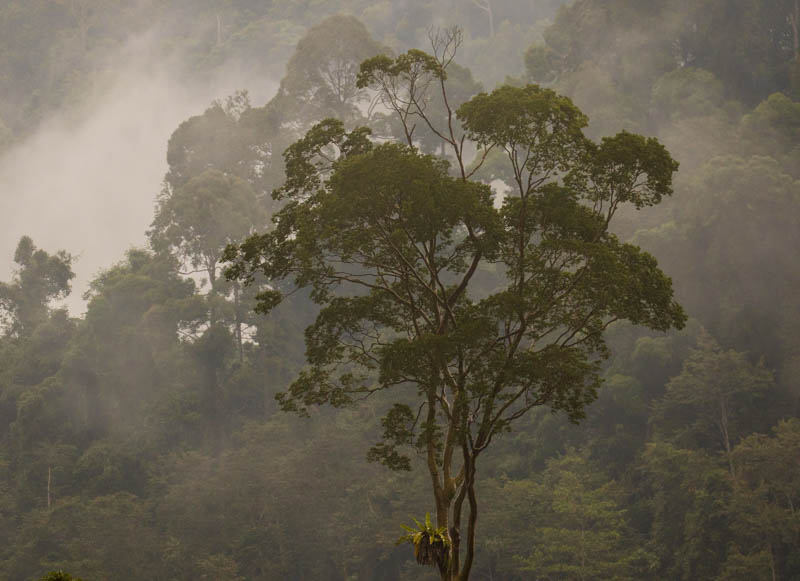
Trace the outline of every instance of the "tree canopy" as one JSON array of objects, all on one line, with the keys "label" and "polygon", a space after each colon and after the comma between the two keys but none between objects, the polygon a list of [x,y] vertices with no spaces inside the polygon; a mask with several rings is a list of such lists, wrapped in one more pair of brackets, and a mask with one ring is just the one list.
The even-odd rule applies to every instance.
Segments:
[{"label": "tree canopy", "polygon": [[14,256],[14,261],[18,266],[12,283],[0,283],[0,303],[8,332],[18,335],[31,333],[35,327],[46,319],[50,301],[66,297],[70,291],[70,282],[74,276],[71,266],[72,256],[63,250],[51,255],[41,249],[37,249],[30,237],[24,235],[18,243]]}]

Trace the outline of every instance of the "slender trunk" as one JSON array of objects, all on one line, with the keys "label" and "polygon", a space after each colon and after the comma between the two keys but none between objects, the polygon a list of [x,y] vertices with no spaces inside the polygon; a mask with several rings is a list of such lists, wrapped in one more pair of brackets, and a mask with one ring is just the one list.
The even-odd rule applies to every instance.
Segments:
[{"label": "slender trunk", "polygon": [[463,565],[458,577],[458,581],[467,581],[469,577],[474,557],[476,524],[478,515],[478,509],[476,496],[474,487],[475,481],[475,462],[476,458],[472,455],[464,486],[465,485],[467,489],[467,497],[469,504],[470,512],[468,522],[467,539],[467,543]]},{"label": "slender trunk", "polygon": [[775,567],[774,556],[772,544],[771,542],[769,545],[770,566],[772,581],[777,581],[776,569]]},{"label": "slender trunk", "polygon": [[[460,442],[465,460],[463,470],[465,476],[452,477],[453,451],[457,445],[455,427],[451,426],[442,450],[441,465],[437,461],[437,446],[434,438],[429,438],[427,448],[427,460],[436,506],[436,528],[444,527],[450,545],[449,562],[439,569],[441,581],[463,581],[468,578],[474,547],[474,521],[476,514],[474,488],[474,463],[467,452],[466,442]],[[460,562],[460,551],[461,543],[460,530],[463,502],[465,498],[469,500],[471,511],[467,539],[467,549],[463,566]],[[429,410],[427,415],[428,425],[432,425],[436,417],[435,394],[433,390],[428,395]],[[459,421],[455,416],[452,421]],[[455,484],[460,480],[460,485]]]},{"label": "slender trunk", "polygon": [[[441,486],[436,486],[434,494],[436,503],[436,528],[445,527],[445,530],[449,531],[449,516],[451,501],[446,498],[445,492]],[[451,566],[439,567],[440,575],[442,581],[451,581]],[[451,537],[449,542],[453,543]]]},{"label": "slender trunk", "polygon": [[48,513],[51,509],[51,466],[48,466],[47,487],[47,507]]},{"label": "slender trunk", "polygon": [[460,534],[461,528],[461,522],[463,502],[466,497],[466,482],[463,482],[457,495],[453,507],[453,525],[449,532],[451,543],[451,571],[457,573],[460,571],[460,554],[461,538]]},{"label": "slender trunk", "polygon": [[215,295],[216,295],[216,260],[208,259],[206,269],[209,279],[209,285],[210,287],[208,295],[209,305],[209,324],[213,327],[216,322]]},{"label": "slender trunk", "polygon": [[473,2],[477,7],[486,12],[488,17],[489,23],[490,33],[490,37],[494,37],[495,33],[493,17],[493,11],[491,3],[491,0],[483,0],[482,2],[478,2],[478,0],[473,0]]},{"label": "slender trunk", "polygon": [[585,534],[585,530],[583,518],[580,518],[580,552],[581,570],[580,577],[583,578],[583,575],[586,569],[586,551]]},{"label": "slender trunk", "polygon": [[[452,527],[447,530],[451,546],[449,566],[447,570],[440,572],[442,581],[468,581],[474,558],[476,525],[478,513],[477,501],[474,487],[476,470],[475,457],[468,452],[468,447],[464,443],[464,476],[457,494],[451,494],[443,498],[445,507],[445,515],[451,516]],[[463,506],[465,499],[469,506],[466,537],[462,538],[460,529],[463,512]],[[464,550],[464,557],[461,561],[462,546]],[[444,521],[437,526],[443,526]]]},{"label": "slender trunk", "polygon": [[800,523],[798,520],[792,498],[789,494],[786,494],[787,498],[787,502],[789,507],[792,518],[792,523],[794,523],[794,527],[796,536],[798,541],[800,541]]},{"label": "slender trunk", "polygon": [[[439,466],[437,462],[437,442],[430,431],[427,435],[426,456],[428,468],[434,495],[436,514],[436,528],[445,527],[445,530],[449,530],[449,511],[451,499],[447,498],[447,492],[440,479],[440,473]],[[428,408],[426,426],[426,430],[435,424],[437,405],[435,388],[429,388],[427,396],[427,404]],[[446,569],[440,569],[442,581],[449,581]]]},{"label": "slender trunk", "polygon": [[727,462],[728,462],[730,474],[732,478],[735,478],[735,474],[732,455],[728,425],[727,405],[723,396],[720,400],[720,412],[719,425],[721,432],[725,449]]},{"label": "slender trunk", "polygon": [[[223,396],[221,386],[221,368],[214,364],[206,364],[206,374],[208,387],[211,391],[214,420],[212,424],[211,433],[215,440],[214,445],[216,453],[219,454],[225,446],[226,432]],[[209,332],[213,331],[218,322],[216,302],[218,289],[217,285],[216,256],[206,257],[206,271],[208,275],[210,288],[207,296],[209,312]]]},{"label": "slender trunk", "polygon": [[239,294],[240,290],[238,282],[235,282],[233,287],[234,291],[235,334],[235,336],[237,343],[240,364],[243,364],[243,351],[242,328],[242,323],[240,315],[240,303]]}]

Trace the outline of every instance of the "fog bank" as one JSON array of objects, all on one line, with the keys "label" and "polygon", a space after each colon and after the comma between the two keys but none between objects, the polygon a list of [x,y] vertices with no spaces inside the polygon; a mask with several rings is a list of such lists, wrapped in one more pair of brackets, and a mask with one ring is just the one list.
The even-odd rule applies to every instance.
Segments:
[{"label": "fog bank", "polygon": [[73,292],[67,303],[72,313],[78,316],[84,308],[81,297],[95,273],[122,259],[128,247],[145,245],[145,232],[152,219],[155,199],[167,168],[166,151],[168,137],[182,121],[203,111],[212,100],[222,98],[240,88],[249,89],[256,103],[266,100],[278,85],[267,79],[252,79],[241,73],[226,73],[224,77],[189,83],[181,81],[171,65],[134,61],[129,48],[120,67],[105,88],[89,99],[83,112],[63,114],[45,121],[35,134],[0,157],[0,280],[8,280],[14,270],[13,255],[19,237],[30,235],[37,246],[51,252],[63,249],[75,255]]}]

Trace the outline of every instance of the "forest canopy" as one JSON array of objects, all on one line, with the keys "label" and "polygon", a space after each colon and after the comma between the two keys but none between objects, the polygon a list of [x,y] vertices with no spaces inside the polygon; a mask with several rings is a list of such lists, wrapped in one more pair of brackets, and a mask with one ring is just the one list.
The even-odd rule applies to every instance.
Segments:
[{"label": "forest canopy", "polygon": [[[789,581],[800,577],[800,353],[797,248],[800,244],[800,113],[797,0],[774,2],[583,0],[526,3],[510,0],[339,2],[13,0],[0,6],[0,158],[5,163],[55,116],[90,112],[121,59],[113,49],[147,37],[146,62],[166,63],[177,82],[202,83],[229,72],[254,82],[275,78],[275,97],[261,100],[245,86],[188,114],[163,144],[163,180],[140,194],[155,205],[150,222],[140,226],[143,241],[97,272],[82,290],[75,275],[88,249],[59,247],[32,235],[15,237],[0,291],[0,579],[43,579],[410,580],[442,578],[434,563],[473,579]],[[63,302],[85,290],[85,313],[76,315]],[[437,35],[461,30],[454,58]],[[425,551],[395,541],[429,538]],[[221,271],[232,263],[238,277],[228,281]],[[460,542],[457,558],[441,549]]]}]

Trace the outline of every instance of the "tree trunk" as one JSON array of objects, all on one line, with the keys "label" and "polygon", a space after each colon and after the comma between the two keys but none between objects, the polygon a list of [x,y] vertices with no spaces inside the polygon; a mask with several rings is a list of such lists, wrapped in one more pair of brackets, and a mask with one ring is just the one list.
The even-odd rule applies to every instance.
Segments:
[{"label": "tree trunk", "polygon": [[735,474],[732,455],[728,425],[727,405],[724,396],[720,400],[720,412],[719,425],[721,432],[726,454],[726,458],[728,463],[731,477],[735,479]]},{"label": "tree trunk", "polygon": [[[446,527],[448,537],[450,544],[450,550],[448,567],[440,570],[440,577],[442,581],[468,581],[474,557],[475,534],[478,511],[476,495],[474,490],[475,478],[475,457],[468,452],[468,447],[464,443],[463,448],[465,455],[464,476],[458,489],[442,486],[437,473],[434,483],[434,496],[436,500],[437,527]],[[463,540],[460,531],[465,499],[469,506],[466,536]],[[463,562],[461,558],[462,547],[464,555]]]},{"label": "tree trunk", "polygon": [[206,262],[206,269],[209,279],[209,291],[208,295],[209,307],[209,322],[210,326],[214,326],[216,322],[216,312],[214,304],[214,300],[216,292],[216,260],[207,257]]},{"label": "tree trunk", "polygon": [[477,0],[473,0],[473,4],[482,10],[486,12],[488,17],[489,23],[490,33],[490,37],[494,37],[495,33],[493,17],[493,11],[491,3],[491,0],[483,0],[480,2]]},{"label": "tree trunk", "polygon": [[[464,441],[458,447],[457,426],[450,424],[441,458],[441,462],[437,461],[437,438],[429,437],[427,444],[427,463],[434,495],[436,512],[436,527],[445,529],[450,546],[448,563],[439,566],[441,581],[467,581],[474,548],[474,510],[470,515],[470,533],[467,537],[467,546],[465,562],[462,567],[460,560],[461,539],[459,531],[464,500],[468,498],[471,507],[476,506],[474,491],[474,462]],[[454,452],[460,447],[464,458],[464,478],[452,478],[452,468]],[[427,415],[428,425],[432,425],[436,418],[436,389],[431,389],[428,394],[428,411]],[[455,483],[460,479],[460,485]]]},{"label": "tree trunk", "polygon": [[769,545],[770,562],[770,566],[772,581],[777,581],[776,569],[775,567],[774,556],[772,544],[771,542]]},{"label": "tree trunk", "polygon": [[243,364],[243,350],[242,327],[242,323],[240,313],[240,303],[239,296],[240,290],[238,281],[233,284],[234,294],[234,305],[235,327],[235,336],[237,343],[240,364]]},{"label": "tree trunk", "polygon": [[477,501],[474,488],[475,480],[475,457],[470,458],[470,465],[464,485],[467,490],[467,495],[470,511],[468,523],[467,538],[467,543],[464,562],[458,577],[459,581],[467,581],[470,574],[474,556],[475,539],[475,535],[478,512]]}]

